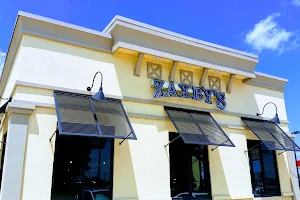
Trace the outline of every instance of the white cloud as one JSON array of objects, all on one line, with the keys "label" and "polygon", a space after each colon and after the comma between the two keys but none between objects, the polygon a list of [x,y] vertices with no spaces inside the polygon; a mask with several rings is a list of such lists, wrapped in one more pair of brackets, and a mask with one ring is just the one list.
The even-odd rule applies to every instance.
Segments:
[{"label": "white cloud", "polygon": [[288,31],[285,29],[279,26],[279,24],[274,20],[281,15],[279,14],[281,13],[275,13],[271,15],[255,24],[254,28],[248,32],[245,39],[246,43],[250,45],[253,49],[259,52],[263,50],[269,50],[276,51],[280,53],[293,48],[296,48],[299,44],[300,39],[296,33]]},{"label": "white cloud", "polygon": [[292,4],[296,6],[300,6],[300,0],[293,0],[292,3]]},{"label": "white cloud", "polygon": [[0,74],[1,74],[3,69],[6,57],[6,52],[3,52],[0,48]]}]

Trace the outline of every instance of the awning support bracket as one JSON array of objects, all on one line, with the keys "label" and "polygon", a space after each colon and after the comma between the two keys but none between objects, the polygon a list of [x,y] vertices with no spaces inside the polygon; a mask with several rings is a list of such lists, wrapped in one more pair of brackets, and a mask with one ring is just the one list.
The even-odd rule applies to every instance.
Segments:
[{"label": "awning support bracket", "polygon": [[200,83],[200,87],[204,87],[207,74],[208,74],[208,70],[206,67],[203,71],[202,77]]},{"label": "awning support bracket", "polygon": [[223,144],[227,142],[228,141],[230,140],[228,139],[219,145],[213,148],[212,151],[213,151],[219,147]]},{"label": "awning support bracket", "polygon": [[261,145],[263,143],[261,142],[258,144],[253,147],[252,147],[246,151],[245,152],[246,154],[249,150],[250,151],[255,148]]},{"label": "awning support bracket", "polygon": [[58,133],[58,129],[57,128],[49,139],[50,143],[51,142],[54,135]]},{"label": "awning support bracket", "polygon": [[279,153],[277,154],[280,155],[287,151],[288,150],[285,150]]},{"label": "awning support bracket", "polygon": [[[126,138],[122,140],[119,144],[120,146],[126,139]],[[127,136],[127,137],[133,133],[131,131]]]},{"label": "awning support bracket", "polygon": [[227,93],[229,93],[230,95],[232,88],[233,83],[235,76],[235,74],[231,74],[230,77],[228,84],[226,88]]},{"label": "awning support bracket", "polygon": [[178,63],[178,61],[173,61],[172,69],[171,73],[169,77],[170,82],[174,82],[175,77],[175,73]]},{"label": "awning support bracket", "polygon": [[140,72],[142,64],[143,58],[144,58],[144,54],[143,53],[139,53],[138,58],[135,69],[134,70],[134,74],[133,72],[134,76],[140,76]]},{"label": "awning support bracket", "polygon": [[168,142],[165,146],[165,148],[169,145],[176,140],[181,137],[180,135],[178,136],[171,141]]}]

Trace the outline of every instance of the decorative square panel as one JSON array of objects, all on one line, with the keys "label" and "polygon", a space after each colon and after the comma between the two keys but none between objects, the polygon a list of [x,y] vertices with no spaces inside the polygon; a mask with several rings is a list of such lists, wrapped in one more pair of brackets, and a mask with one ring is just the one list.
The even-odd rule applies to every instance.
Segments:
[{"label": "decorative square panel", "polygon": [[209,79],[209,89],[219,91],[220,93],[221,89],[221,81],[219,77],[210,76],[208,77]]},{"label": "decorative square panel", "polygon": [[147,65],[147,77],[151,79],[162,79],[162,66],[159,64],[152,63],[148,62]]},{"label": "decorative square panel", "polygon": [[193,73],[192,71],[180,70],[180,83],[182,84],[193,85]]}]

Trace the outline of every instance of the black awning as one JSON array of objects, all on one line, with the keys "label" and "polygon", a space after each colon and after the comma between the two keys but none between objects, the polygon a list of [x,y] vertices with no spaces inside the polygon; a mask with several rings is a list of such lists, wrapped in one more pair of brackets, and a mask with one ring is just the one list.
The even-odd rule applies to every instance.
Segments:
[{"label": "black awning", "polygon": [[234,145],[227,135],[225,133],[210,114],[210,113],[195,111],[191,110],[187,110],[165,107],[165,109],[168,115],[185,143],[190,144],[208,145],[225,146],[229,146],[234,147]]},{"label": "black awning", "polygon": [[107,101],[98,101],[91,98],[91,96],[71,93],[61,92],[56,91],[54,94],[58,124],[59,134],[68,135],[88,136],[105,137],[125,139],[136,139],[136,137],[128,117],[120,100],[111,99],[107,99]]},{"label": "black awning", "polygon": [[294,142],[277,124],[270,121],[261,120],[249,118],[242,118],[243,121],[249,128],[261,141],[269,150],[274,150],[295,151],[300,151],[300,149]]}]

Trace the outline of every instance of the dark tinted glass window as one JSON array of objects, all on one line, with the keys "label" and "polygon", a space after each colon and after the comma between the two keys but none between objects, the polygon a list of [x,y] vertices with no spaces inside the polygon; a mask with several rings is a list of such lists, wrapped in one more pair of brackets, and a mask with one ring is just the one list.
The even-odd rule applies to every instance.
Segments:
[{"label": "dark tinted glass window", "polygon": [[[210,199],[210,181],[209,168],[207,146],[186,144],[179,138],[173,142],[169,145],[170,155],[170,167],[171,195],[174,200],[179,199],[183,200],[198,199]],[[179,135],[175,133],[170,133],[170,142]]]},{"label": "dark tinted glass window", "polygon": [[113,140],[113,139],[92,138],[71,136],[61,136],[57,138],[56,143],[53,174],[52,193],[52,200],[72,200],[76,199],[83,200],[88,200],[101,199],[107,200],[111,199],[112,177]]},{"label": "dark tinted glass window", "polygon": [[253,193],[256,196],[280,196],[280,190],[278,174],[277,167],[275,151],[270,151],[262,144],[258,141],[249,140],[247,141],[249,151],[248,151],[251,174]]}]

